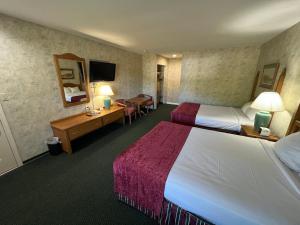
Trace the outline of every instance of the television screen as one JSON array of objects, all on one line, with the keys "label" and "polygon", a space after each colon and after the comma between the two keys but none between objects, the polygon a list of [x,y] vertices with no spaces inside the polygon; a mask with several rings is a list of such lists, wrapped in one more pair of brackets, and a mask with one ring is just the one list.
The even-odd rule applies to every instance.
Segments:
[{"label": "television screen", "polygon": [[90,78],[90,82],[105,81],[114,81],[115,77],[115,72],[116,64],[106,62],[96,61],[90,61],[89,70]]}]

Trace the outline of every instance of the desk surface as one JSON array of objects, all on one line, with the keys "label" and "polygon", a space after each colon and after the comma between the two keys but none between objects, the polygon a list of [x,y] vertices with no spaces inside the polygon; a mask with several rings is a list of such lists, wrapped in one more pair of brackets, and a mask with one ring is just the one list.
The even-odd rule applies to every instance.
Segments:
[{"label": "desk surface", "polygon": [[259,138],[264,139],[271,141],[274,141],[275,142],[279,140],[279,137],[276,136],[271,134],[272,135],[266,136],[262,136],[255,130],[253,126],[246,125],[242,125],[241,127],[242,131],[243,134],[249,137]]},{"label": "desk surface", "polygon": [[127,100],[127,101],[131,103],[135,103],[139,105],[141,105],[145,103],[150,99],[146,97],[135,97]]},{"label": "desk surface", "polygon": [[69,129],[70,128],[79,124],[82,124],[91,121],[109,114],[120,110],[124,110],[124,107],[119,106],[115,105],[117,106],[111,106],[110,110],[106,109],[101,110],[100,114],[89,116],[85,113],[83,113],[77,114],[72,116],[57,120],[51,122],[51,126],[58,129],[63,130]]}]

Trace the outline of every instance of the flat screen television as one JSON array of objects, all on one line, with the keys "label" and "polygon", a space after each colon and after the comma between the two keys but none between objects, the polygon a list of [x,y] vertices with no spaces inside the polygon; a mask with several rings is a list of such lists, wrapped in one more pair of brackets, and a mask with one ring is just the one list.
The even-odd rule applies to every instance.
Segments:
[{"label": "flat screen television", "polygon": [[92,61],[91,59],[89,66],[89,68],[90,82],[107,81],[114,81],[115,79],[115,74],[116,64],[106,62],[96,61]]}]

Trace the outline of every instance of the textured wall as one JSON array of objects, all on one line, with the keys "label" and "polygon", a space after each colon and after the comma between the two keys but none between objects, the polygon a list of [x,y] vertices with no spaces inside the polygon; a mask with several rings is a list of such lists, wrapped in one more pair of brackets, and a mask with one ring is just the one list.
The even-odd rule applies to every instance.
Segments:
[{"label": "textured wall", "polygon": [[208,104],[230,106],[240,106],[249,100],[255,75],[256,68],[259,55],[259,48],[251,47],[246,48],[235,48],[211,50],[205,50],[197,52],[187,52],[183,54],[182,64],[181,85],[179,99],[180,102],[186,101],[197,102]]},{"label": "textured wall", "polygon": [[167,86],[167,90],[166,94],[167,102],[174,103],[178,103],[179,101],[180,85],[181,73],[181,59],[169,59],[168,62],[168,71],[166,79]]},{"label": "textured wall", "polygon": [[153,96],[154,101],[156,107],[157,91],[157,58],[156,54],[150,53],[145,53],[143,56],[143,64],[142,68],[143,72],[143,87],[142,91],[145,95],[146,94]]},{"label": "textured wall", "polygon": [[60,94],[52,55],[70,52],[86,59],[95,59],[109,61],[117,64],[116,80],[110,83],[117,97],[131,97],[141,92],[142,88],[142,56],[113,47],[101,44],[97,42],[86,39],[13,18],[2,15],[0,16],[0,92],[7,93],[3,96],[9,100],[2,103],[4,108],[5,113],[23,160],[30,158],[47,150],[44,142],[46,138],[53,135],[48,121],[53,120],[83,111],[85,105],[68,108],[64,108]]},{"label": "textured wall", "polygon": [[167,83],[167,79],[165,79],[168,75],[168,61],[170,61],[166,58],[159,55],[157,57],[157,64],[159,65],[163,65],[164,67],[164,80],[162,81],[163,83],[163,88],[162,93],[163,91],[162,96],[163,94],[162,102],[165,103],[166,103],[167,89],[168,84]]},{"label": "textured wall", "polygon": [[[261,53],[259,59],[258,68],[261,72],[264,65],[277,62],[281,63],[280,64],[279,74],[285,66],[287,70],[285,81],[281,94],[287,111],[292,114],[295,112],[300,102],[300,22],[286,31],[282,33],[263,45],[262,45],[261,49]],[[272,127],[274,133],[281,136],[286,132],[287,127],[289,123],[289,117],[284,113],[276,113],[276,114],[272,122],[271,129]]]}]

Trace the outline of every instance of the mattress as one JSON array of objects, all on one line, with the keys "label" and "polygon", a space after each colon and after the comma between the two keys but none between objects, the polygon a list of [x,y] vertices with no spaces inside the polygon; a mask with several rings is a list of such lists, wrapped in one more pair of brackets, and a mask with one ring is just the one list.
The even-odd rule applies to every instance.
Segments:
[{"label": "mattress", "polygon": [[165,186],[164,195],[167,200],[190,212],[200,216],[215,224],[226,225],[240,224],[247,225],[262,224],[283,225],[292,225],[300,224],[300,191],[299,177],[296,176],[277,159],[273,152],[274,143],[263,140],[234,135],[195,128],[192,129],[181,151],[169,173]]},{"label": "mattress", "polygon": [[242,123],[244,125],[253,125],[253,121],[248,118],[239,108],[227,107],[219,106],[205,105],[201,105],[197,113],[195,120],[195,125],[226,130],[228,130],[236,132],[240,132]]}]

